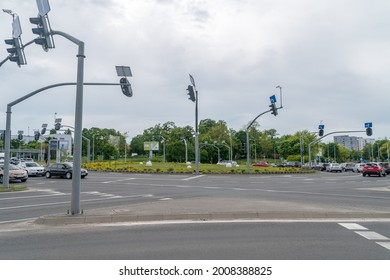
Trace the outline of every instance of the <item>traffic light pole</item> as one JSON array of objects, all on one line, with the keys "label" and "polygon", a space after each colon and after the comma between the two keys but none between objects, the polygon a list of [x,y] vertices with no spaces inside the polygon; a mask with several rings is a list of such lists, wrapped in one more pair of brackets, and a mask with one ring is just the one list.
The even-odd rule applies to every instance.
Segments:
[{"label": "traffic light pole", "polygon": [[[78,85],[74,82],[66,82],[64,83],[60,83],[54,84],[44,87],[43,87],[28,94],[12,102],[7,105],[6,116],[6,128],[4,134],[5,153],[4,162],[3,185],[4,188],[9,188],[9,174],[10,152],[11,126],[11,121],[12,107],[33,96],[43,91],[53,88],[57,87],[73,85]],[[84,83],[84,85],[97,85],[99,86],[104,85],[115,86],[122,85],[119,83]]]},{"label": "traffic light pole", "polygon": [[325,137],[333,134],[344,133],[357,133],[366,132],[365,130],[361,131],[362,130],[358,131],[339,131],[333,132],[326,134],[321,137],[320,137],[315,140],[314,140],[308,144],[308,148],[309,164],[310,168],[312,167],[311,154],[311,145],[316,143],[318,142]]},{"label": "traffic light pole", "polygon": [[260,114],[250,123],[246,129],[246,144],[247,162],[247,171],[249,174],[250,170],[250,154],[249,137],[249,130],[250,128],[257,119],[261,116],[267,113],[272,111],[272,109],[270,109]]}]

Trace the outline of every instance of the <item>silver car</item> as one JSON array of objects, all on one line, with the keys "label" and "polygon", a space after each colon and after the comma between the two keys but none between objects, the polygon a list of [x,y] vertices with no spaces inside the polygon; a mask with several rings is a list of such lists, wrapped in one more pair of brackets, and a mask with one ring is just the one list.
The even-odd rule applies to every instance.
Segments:
[{"label": "silver car", "polygon": [[329,172],[340,172],[341,174],[342,170],[342,166],[340,164],[336,163],[331,163],[326,167],[326,171]]},{"label": "silver car", "polygon": [[22,168],[26,170],[29,176],[44,176],[45,174],[45,168],[37,163],[35,162],[20,162],[19,165]]}]

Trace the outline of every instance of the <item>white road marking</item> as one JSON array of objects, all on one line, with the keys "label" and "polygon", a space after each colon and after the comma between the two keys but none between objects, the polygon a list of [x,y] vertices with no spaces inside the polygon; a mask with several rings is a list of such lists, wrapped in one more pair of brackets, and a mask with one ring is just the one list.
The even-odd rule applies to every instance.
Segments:
[{"label": "white road marking", "polygon": [[376,242],[377,244],[389,250],[390,250],[390,242]]},{"label": "white road marking", "polygon": [[338,224],[350,230],[368,230],[368,229],[356,223],[340,223]]},{"label": "white road marking", "polygon": [[161,201],[172,200],[172,198],[160,198],[162,199],[158,199]]},{"label": "white road marking", "polygon": [[109,181],[101,182],[102,184],[106,184],[120,182],[131,180],[135,180],[137,178],[128,178],[124,179],[121,179]]},{"label": "white road marking", "polygon": [[[29,208],[45,206],[56,205],[69,204],[70,202],[68,201],[63,202],[44,203],[40,204],[24,205],[18,206],[6,207],[0,208],[0,210],[18,209],[21,208]],[[136,195],[119,197],[115,196],[104,197],[93,199],[89,199],[81,200],[81,202],[85,202],[100,201],[113,199],[118,198],[127,198],[146,197],[152,197],[155,195],[151,194],[147,194],[143,195]]]},{"label": "white road marking", "polygon": [[366,238],[366,239],[373,240],[388,240],[390,239],[382,235],[372,231],[355,231],[355,233],[356,233]]},{"label": "white road marking", "polygon": [[41,195],[31,196],[15,197],[4,198],[0,198],[0,201],[5,200],[17,200],[22,199],[39,198],[44,197],[59,196],[68,195],[65,193],[61,193],[59,192],[54,194],[48,195]]},{"label": "white road marking", "polygon": [[182,179],[182,180],[187,181],[195,179],[206,176],[207,175],[197,175],[199,176],[190,177]]}]

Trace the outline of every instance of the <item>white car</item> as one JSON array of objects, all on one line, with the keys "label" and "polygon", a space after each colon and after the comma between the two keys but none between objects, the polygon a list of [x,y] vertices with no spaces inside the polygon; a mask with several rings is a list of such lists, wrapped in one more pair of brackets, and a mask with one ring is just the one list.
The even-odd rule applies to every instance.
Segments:
[{"label": "white car", "polygon": [[326,167],[326,171],[329,172],[342,172],[342,166],[340,164],[336,163],[331,163]]},{"label": "white car", "polygon": [[35,162],[20,162],[18,166],[26,170],[29,176],[44,176],[45,174],[45,168],[37,163]]},{"label": "white car", "polygon": [[353,172],[361,173],[362,171],[362,169],[365,165],[365,163],[359,163],[355,164],[355,165],[353,169]]}]

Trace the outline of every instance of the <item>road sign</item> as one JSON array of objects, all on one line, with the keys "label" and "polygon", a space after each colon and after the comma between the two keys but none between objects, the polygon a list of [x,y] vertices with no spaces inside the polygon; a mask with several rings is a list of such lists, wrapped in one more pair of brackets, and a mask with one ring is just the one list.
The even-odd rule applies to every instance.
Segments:
[{"label": "road sign", "polygon": [[325,125],[320,124],[318,127],[318,129],[324,129]]},{"label": "road sign", "polygon": [[372,122],[367,122],[369,123],[365,123],[365,128],[372,128]]},{"label": "road sign", "polygon": [[276,97],[277,96],[274,95],[270,96],[271,105],[272,104],[276,103]]},{"label": "road sign", "polygon": [[48,0],[38,0],[36,1],[39,12],[40,17],[41,16],[45,16],[50,10],[50,6]]},{"label": "road sign", "polygon": [[21,36],[22,32],[20,23],[19,16],[15,16],[17,17],[14,17],[12,24],[13,29],[12,34],[13,34],[13,38],[17,38]]}]

